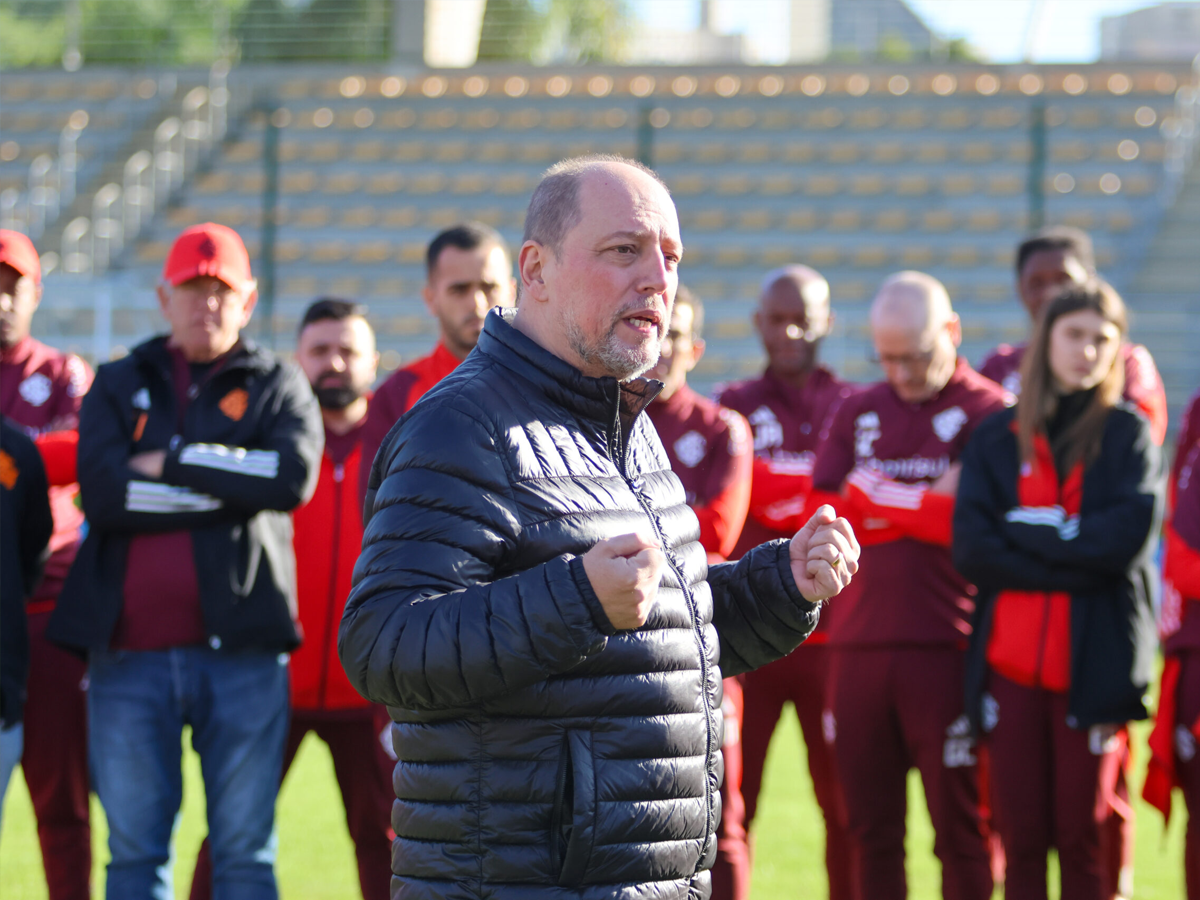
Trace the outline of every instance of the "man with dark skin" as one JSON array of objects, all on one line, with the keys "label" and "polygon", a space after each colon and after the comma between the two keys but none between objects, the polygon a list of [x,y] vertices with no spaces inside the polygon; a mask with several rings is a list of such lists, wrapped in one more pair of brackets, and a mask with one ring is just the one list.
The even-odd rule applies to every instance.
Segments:
[{"label": "man with dark skin", "polygon": [[[820,344],[833,325],[829,285],[819,273],[804,265],[790,265],[767,274],[753,319],[769,361],[762,377],[726,387],[718,396],[721,403],[745,415],[753,426],[755,459],[750,514],[732,559],[762,542],[791,534],[803,523],[815,449],[833,411],[851,390],[819,363]],[[831,900],[847,900],[850,896],[850,857],[846,834],[837,811],[836,779],[821,723],[828,666],[826,617],[807,641],[787,657],[744,675],[743,782],[747,829],[755,816],[768,746],[788,700],[794,704],[807,747],[808,766],[826,827],[826,862]]]}]

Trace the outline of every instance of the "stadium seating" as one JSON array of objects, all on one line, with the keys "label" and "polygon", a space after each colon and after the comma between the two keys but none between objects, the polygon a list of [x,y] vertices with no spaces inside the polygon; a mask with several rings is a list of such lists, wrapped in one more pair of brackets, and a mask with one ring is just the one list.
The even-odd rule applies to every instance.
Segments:
[{"label": "stadium seating", "polygon": [[[1162,217],[1163,139],[1159,126],[1173,114],[1175,91],[1191,77],[1187,69],[1140,65],[903,67],[546,70],[496,67],[405,75],[330,67],[314,73],[282,67],[231,74],[251,81],[262,106],[278,106],[280,122],[274,321],[279,346],[289,347],[297,315],[316,294],[354,294],[373,306],[389,364],[426,351],[434,332],[419,301],[424,245],[433,232],[463,218],[481,218],[518,243],[527,199],[542,170],[561,157],[589,152],[647,153],[676,196],[687,250],[681,276],[709,303],[710,349],[696,376],[700,386],[754,372],[762,356],[748,320],[762,273],[786,262],[807,262],[828,275],[839,326],[824,352],[849,377],[873,377],[864,327],[867,302],[881,278],[902,267],[922,268],[945,280],[965,324],[964,353],[976,362],[997,342],[1020,338],[1026,326],[1012,293],[1011,252],[1030,225],[1028,190],[1032,117],[1044,114],[1046,139],[1043,185],[1046,221],[1077,224],[1092,231],[1105,274],[1123,290],[1130,286]],[[256,255],[260,251],[266,114],[257,111],[235,125],[209,170],[188,182],[177,201],[126,256],[111,340],[125,346],[153,330],[153,317],[125,312],[150,308],[125,296],[145,296],[172,235],[189,223],[211,219],[238,227]],[[4,136],[42,134],[45,115],[6,98],[38,95],[33,76],[7,73]],[[82,302],[67,296],[90,289],[63,281],[48,287],[48,309]],[[63,335],[89,350],[82,317]]]}]

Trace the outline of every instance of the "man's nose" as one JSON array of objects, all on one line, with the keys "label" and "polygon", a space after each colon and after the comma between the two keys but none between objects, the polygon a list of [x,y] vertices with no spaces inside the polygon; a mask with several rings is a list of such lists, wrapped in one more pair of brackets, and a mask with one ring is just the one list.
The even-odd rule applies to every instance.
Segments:
[{"label": "man's nose", "polygon": [[340,353],[336,353],[331,356],[329,364],[331,369],[336,372],[345,372],[347,367],[345,359]]},{"label": "man's nose", "polygon": [[657,247],[644,255],[645,263],[639,288],[647,293],[663,294],[669,289],[671,281],[671,273],[661,249]]}]

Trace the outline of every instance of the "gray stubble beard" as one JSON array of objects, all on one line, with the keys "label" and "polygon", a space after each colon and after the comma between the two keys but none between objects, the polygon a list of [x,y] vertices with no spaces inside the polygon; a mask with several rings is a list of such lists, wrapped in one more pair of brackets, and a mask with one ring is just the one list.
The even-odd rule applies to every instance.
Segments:
[{"label": "gray stubble beard", "polygon": [[656,339],[650,347],[630,347],[623,344],[614,334],[620,320],[614,321],[607,333],[599,340],[590,344],[574,319],[570,317],[566,323],[567,340],[570,347],[587,364],[603,369],[607,374],[622,382],[628,381],[645,373],[656,365],[660,356],[661,340]]}]

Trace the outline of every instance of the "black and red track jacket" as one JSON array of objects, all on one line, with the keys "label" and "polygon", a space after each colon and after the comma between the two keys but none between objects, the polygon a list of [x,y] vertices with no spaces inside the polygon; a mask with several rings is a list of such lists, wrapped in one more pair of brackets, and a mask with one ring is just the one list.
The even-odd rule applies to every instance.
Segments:
[{"label": "black and red track jacket", "polygon": [[1108,414],[1099,457],[1085,472],[1078,518],[1056,521],[1052,506],[1039,513],[1021,507],[1018,491],[1020,462],[1012,408],[996,413],[977,428],[961,456],[962,468],[953,521],[952,555],[957,570],[979,588],[966,665],[966,709],[977,732],[982,724],[982,703],[987,681],[987,651],[996,599],[1002,591],[1048,591],[1070,593],[1070,681],[1067,725],[1076,728],[1147,718],[1144,697],[1154,672],[1157,641],[1154,612],[1159,580],[1154,557],[1164,498],[1162,456],[1148,421],[1124,401]]},{"label": "black and red track jacket", "polygon": [[[295,623],[296,581],[290,512],[314,493],[325,436],[319,408],[303,372],[248,342],[242,343],[194,389],[180,426],[167,338],[159,336],[137,346],[127,358],[101,366],[80,410],[78,476],[89,529],[46,632],[50,639],[76,652],[108,649],[122,609],[126,559],[132,535],[190,530],[206,637],[213,649],[286,651],[300,642]],[[127,467],[133,453],[167,450],[162,478],[150,479]]]}]

